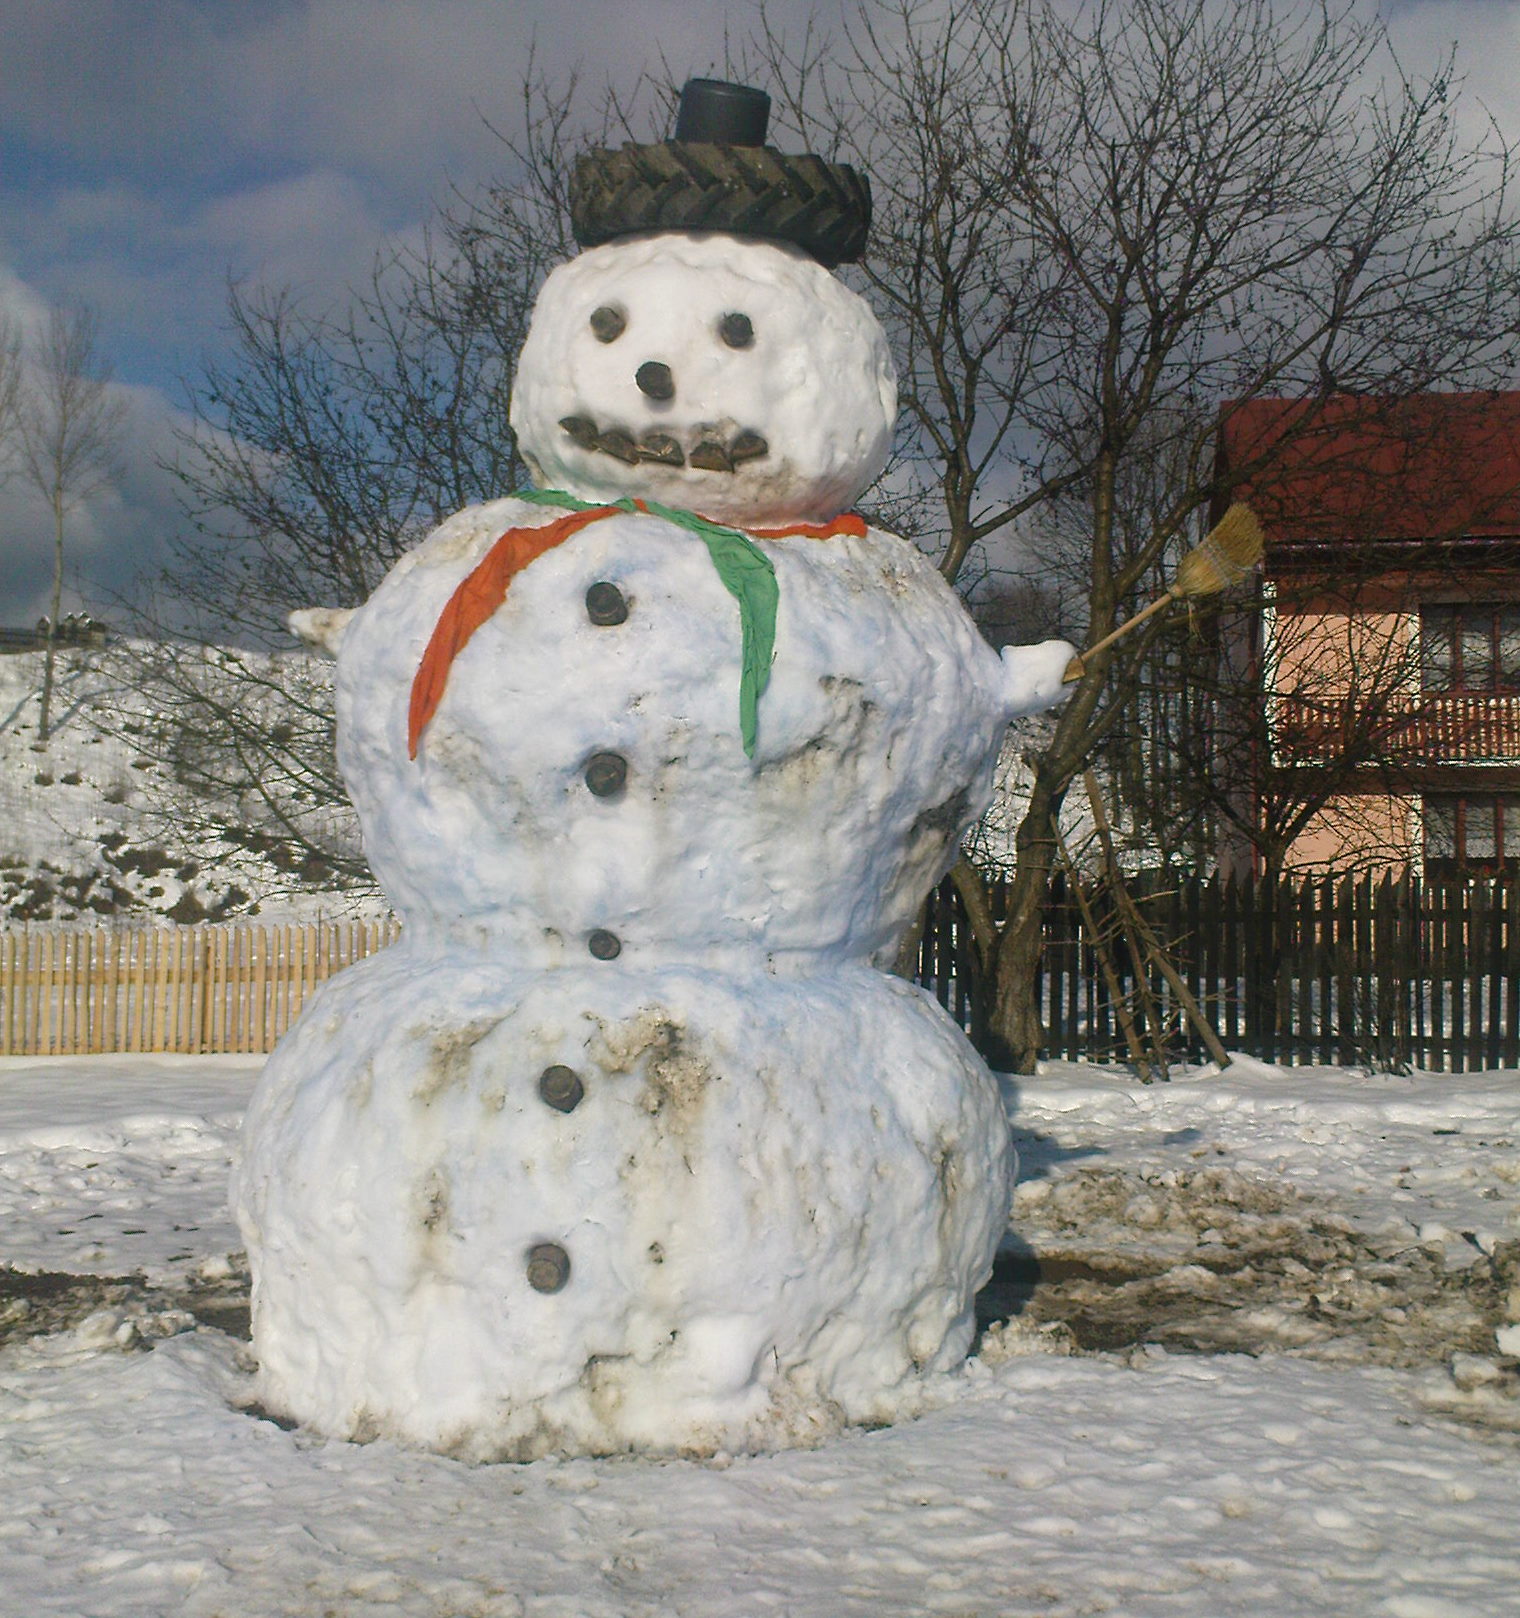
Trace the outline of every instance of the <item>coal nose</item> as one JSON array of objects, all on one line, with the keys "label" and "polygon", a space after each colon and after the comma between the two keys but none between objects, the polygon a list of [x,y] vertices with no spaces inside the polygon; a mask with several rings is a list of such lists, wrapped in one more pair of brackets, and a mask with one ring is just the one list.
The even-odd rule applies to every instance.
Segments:
[{"label": "coal nose", "polygon": [[668,401],[675,396],[675,383],[669,366],[661,362],[651,360],[645,362],[638,368],[635,378],[637,386],[648,398],[658,401]]}]

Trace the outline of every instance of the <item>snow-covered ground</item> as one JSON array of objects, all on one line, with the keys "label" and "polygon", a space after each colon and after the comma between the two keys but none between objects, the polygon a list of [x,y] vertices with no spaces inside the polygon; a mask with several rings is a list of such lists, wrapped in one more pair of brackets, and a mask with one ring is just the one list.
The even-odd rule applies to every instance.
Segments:
[{"label": "snow-covered ground", "polygon": [[[1011,1325],[991,1325],[967,1367],[932,1388],[919,1418],[882,1431],[853,1431],[812,1451],[705,1461],[578,1460],[475,1467],[381,1443],[355,1447],[285,1430],[249,1411],[238,1239],[225,1207],[226,1174],[258,1058],[0,1059],[0,1613],[94,1615],[416,1615],[420,1618],[631,1618],[635,1615],[1076,1614],[1487,1618],[1520,1613],[1520,1376],[1520,1073],[1400,1077],[1248,1065],[1150,1087],[1098,1069],[1061,1065],[1007,1087],[1024,1169],[1007,1250],[988,1307],[1024,1303]],[[1028,1303],[1020,1286],[1037,1263],[1044,1277]]]}]

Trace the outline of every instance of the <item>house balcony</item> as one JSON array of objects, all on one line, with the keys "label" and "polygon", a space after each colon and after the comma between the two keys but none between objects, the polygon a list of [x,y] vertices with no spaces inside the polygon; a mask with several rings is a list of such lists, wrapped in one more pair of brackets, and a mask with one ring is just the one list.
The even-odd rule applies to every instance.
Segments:
[{"label": "house balcony", "polygon": [[1272,700],[1273,761],[1284,766],[1308,766],[1325,759],[1356,759],[1373,766],[1520,765],[1520,692],[1478,694],[1425,692],[1411,697],[1384,699],[1375,713],[1352,709],[1348,704],[1283,695]]}]

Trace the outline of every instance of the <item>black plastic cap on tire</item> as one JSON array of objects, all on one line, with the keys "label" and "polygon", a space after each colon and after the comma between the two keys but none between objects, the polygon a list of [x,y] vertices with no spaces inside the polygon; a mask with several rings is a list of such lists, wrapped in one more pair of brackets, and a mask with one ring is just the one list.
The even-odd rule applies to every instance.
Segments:
[{"label": "black plastic cap on tire", "polygon": [[688,81],[682,89],[674,140],[759,147],[764,145],[771,103],[767,93],[754,88],[712,79],[696,78]]},{"label": "black plastic cap on tire", "polygon": [[572,230],[579,245],[589,248],[628,234],[666,231],[714,232],[788,242],[804,249],[828,269],[859,259],[864,249],[871,217],[871,194],[867,178],[848,165],[829,162],[814,154],[787,155],[750,140],[681,138],[687,128],[763,133],[770,99],[762,92],[718,81],[693,80],[683,92],[677,139],[657,144],[627,144],[619,150],[594,149],[577,160],[569,190]]}]

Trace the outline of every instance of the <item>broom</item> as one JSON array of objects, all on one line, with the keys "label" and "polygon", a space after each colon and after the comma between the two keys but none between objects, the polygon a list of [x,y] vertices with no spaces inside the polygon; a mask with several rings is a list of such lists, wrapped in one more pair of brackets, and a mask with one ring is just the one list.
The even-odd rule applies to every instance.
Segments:
[{"label": "broom", "polygon": [[1264,541],[1258,520],[1248,505],[1238,502],[1230,506],[1218,523],[1199,544],[1183,556],[1168,590],[1091,647],[1071,660],[1063,677],[1063,683],[1075,682],[1085,674],[1085,659],[1101,651],[1175,601],[1215,594],[1242,580],[1263,555]]}]

